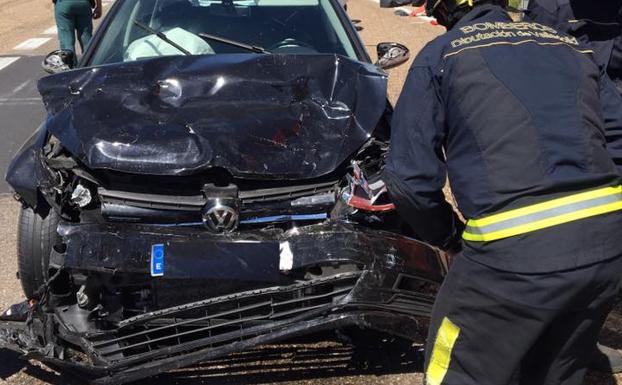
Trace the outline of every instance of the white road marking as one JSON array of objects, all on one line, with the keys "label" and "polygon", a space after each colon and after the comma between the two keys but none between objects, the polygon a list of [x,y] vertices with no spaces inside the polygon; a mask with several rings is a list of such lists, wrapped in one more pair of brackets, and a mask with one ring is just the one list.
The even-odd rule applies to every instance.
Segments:
[{"label": "white road marking", "polygon": [[39,105],[43,104],[41,102],[29,101],[27,102],[14,102],[16,103],[8,102],[0,102],[0,106],[18,106],[35,105]]},{"label": "white road marking", "polygon": [[18,60],[21,57],[0,57],[0,70],[1,70]]},{"label": "white road marking", "polygon": [[29,98],[0,98],[0,106],[9,106],[30,105],[41,105],[42,103],[40,98],[31,97]]},{"label": "white road marking", "polygon": [[15,94],[19,92],[25,88],[30,82],[30,80],[27,80],[25,81],[13,89],[12,93]]},{"label": "white road marking", "polygon": [[47,37],[43,38],[31,38],[24,41],[18,45],[13,48],[15,50],[33,50],[40,47],[41,46],[51,40],[51,38]]},{"label": "white road marking", "polygon": [[38,101],[42,100],[38,97],[21,97],[23,98],[15,97],[2,97],[4,98],[0,98],[0,103],[13,102],[13,103],[28,102]]},{"label": "white road marking", "polygon": [[48,35],[55,35],[59,32],[57,32],[57,28],[56,26],[52,26],[44,31],[43,34]]}]

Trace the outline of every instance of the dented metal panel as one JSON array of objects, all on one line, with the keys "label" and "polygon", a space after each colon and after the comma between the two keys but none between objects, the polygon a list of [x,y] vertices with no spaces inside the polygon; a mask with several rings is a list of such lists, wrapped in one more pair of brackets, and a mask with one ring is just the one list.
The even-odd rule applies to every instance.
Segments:
[{"label": "dented metal panel", "polygon": [[225,54],[199,57],[170,57],[70,71],[40,79],[39,89],[50,117],[46,128],[61,141],[66,148],[90,168],[156,175],[184,175],[214,167],[223,167],[236,176],[272,179],[293,179],[314,178],[332,172],[368,140],[386,108],[387,75],[373,65],[354,61],[337,55],[286,55]]}]

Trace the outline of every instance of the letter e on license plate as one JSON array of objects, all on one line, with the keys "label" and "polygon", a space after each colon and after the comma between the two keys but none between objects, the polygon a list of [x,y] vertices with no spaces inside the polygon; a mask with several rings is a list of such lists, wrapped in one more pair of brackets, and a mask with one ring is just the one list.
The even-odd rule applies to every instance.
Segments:
[{"label": "letter e on license plate", "polygon": [[165,261],[164,244],[153,244],[151,250],[151,276],[155,277],[164,275],[164,265]]}]

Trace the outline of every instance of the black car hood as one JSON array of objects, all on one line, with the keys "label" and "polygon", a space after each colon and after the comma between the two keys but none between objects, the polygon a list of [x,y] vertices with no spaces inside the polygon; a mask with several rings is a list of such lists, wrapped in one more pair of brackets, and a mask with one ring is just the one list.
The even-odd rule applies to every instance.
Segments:
[{"label": "black car hood", "polygon": [[48,112],[47,130],[57,137],[70,152],[91,168],[154,175],[186,175],[214,167],[223,167],[237,177],[305,179],[324,175],[336,169],[368,140],[386,108],[386,74],[374,66],[335,55],[286,55],[233,54],[227,55],[158,58],[150,60],[74,70],[40,79],[38,86]]}]

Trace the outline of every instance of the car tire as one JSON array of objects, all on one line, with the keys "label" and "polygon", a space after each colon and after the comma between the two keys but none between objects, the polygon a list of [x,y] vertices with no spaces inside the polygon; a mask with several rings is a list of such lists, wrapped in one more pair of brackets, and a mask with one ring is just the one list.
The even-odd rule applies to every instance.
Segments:
[{"label": "car tire", "polygon": [[20,212],[18,225],[17,242],[18,270],[23,291],[27,298],[33,298],[39,287],[45,283],[49,262],[50,254],[54,245],[61,239],[57,232],[57,226],[60,219],[57,213],[51,209],[43,216],[36,212],[30,208],[22,208]]}]

